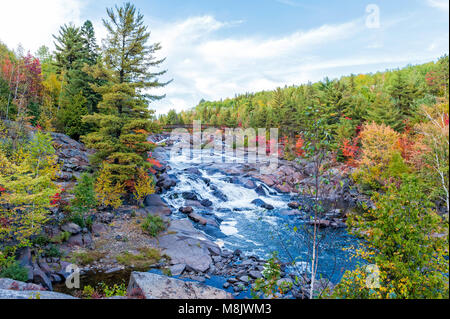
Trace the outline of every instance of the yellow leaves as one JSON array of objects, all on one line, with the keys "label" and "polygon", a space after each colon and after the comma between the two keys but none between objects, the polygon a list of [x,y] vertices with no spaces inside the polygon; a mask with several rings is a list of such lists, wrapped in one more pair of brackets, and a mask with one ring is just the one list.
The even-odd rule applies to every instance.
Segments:
[{"label": "yellow leaves", "polygon": [[95,185],[95,190],[97,198],[101,205],[106,206],[111,206],[114,208],[118,208],[122,203],[121,196],[125,191],[125,186],[121,183],[117,183],[114,185],[112,181],[112,174],[109,168],[105,162],[102,169],[101,169]]},{"label": "yellow leaves", "polygon": [[383,124],[381,126],[373,122],[370,124],[365,124],[361,134],[362,152],[362,156],[359,162],[362,166],[370,167],[379,165],[386,166],[389,162],[392,156],[396,151],[400,151],[399,140],[400,135],[391,128]]},{"label": "yellow leaves", "polygon": [[136,200],[140,202],[146,196],[154,193],[155,191],[154,187],[152,183],[152,180],[146,172],[146,171],[139,167],[138,172],[138,177],[135,184],[135,190],[134,195],[136,199]]}]

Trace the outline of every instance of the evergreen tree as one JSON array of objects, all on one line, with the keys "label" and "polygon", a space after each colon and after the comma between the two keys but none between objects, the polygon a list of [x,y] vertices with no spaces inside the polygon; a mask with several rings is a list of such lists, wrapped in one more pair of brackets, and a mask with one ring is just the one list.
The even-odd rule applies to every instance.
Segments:
[{"label": "evergreen tree", "polygon": [[384,124],[391,127],[397,131],[403,130],[404,124],[402,121],[402,116],[401,112],[392,102],[389,96],[379,91],[375,96],[374,101],[370,105],[367,111],[366,120],[369,122],[374,122],[380,125]]},{"label": "evergreen tree", "polygon": [[394,82],[390,90],[390,94],[394,101],[395,106],[399,109],[402,115],[406,116],[410,116],[414,114],[416,110],[412,109],[414,99],[417,98],[419,93],[417,89],[413,84],[408,82],[404,73],[404,71],[397,71],[394,80]]},{"label": "evergreen tree", "polygon": [[102,95],[102,100],[98,105],[99,112],[83,118],[84,122],[95,126],[95,131],[83,137],[84,142],[90,147],[96,149],[97,153],[93,157],[93,163],[99,167],[103,162],[103,168],[110,172],[113,183],[120,184],[124,183],[128,186],[133,186],[140,167],[147,167],[151,164],[145,162],[152,147],[147,141],[148,134],[153,129],[150,120],[154,114],[148,109],[148,100],[154,98],[161,98],[146,94],[141,90],[153,87],[159,87],[167,84],[158,82],[157,76],[165,72],[152,73],[149,67],[156,67],[165,60],[156,61],[153,56],[154,52],[160,49],[159,44],[147,45],[150,35],[143,23],[143,15],[136,11],[133,5],[127,3],[122,7],[108,10],[109,21],[104,20],[104,24],[109,33],[104,43],[103,56],[104,62],[91,68],[90,73],[95,78],[103,81],[103,85],[93,85],[95,91]]}]

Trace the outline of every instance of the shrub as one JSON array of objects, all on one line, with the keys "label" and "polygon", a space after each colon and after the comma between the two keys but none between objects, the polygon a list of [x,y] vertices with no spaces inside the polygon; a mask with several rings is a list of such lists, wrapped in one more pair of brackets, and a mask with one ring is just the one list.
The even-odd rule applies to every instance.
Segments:
[{"label": "shrub", "polygon": [[138,176],[137,180],[135,184],[135,190],[134,195],[138,203],[141,204],[142,200],[148,195],[154,194],[155,190],[153,184],[152,178],[147,174],[147,172],[142,169],[138,169]]},{"label": "shrub", "polygon": [[0,271],[0,278],[9,278],[11,279],[20,281],[25,282],[28,280],[28,272],[27,268],[23,267],[16,261],[13,262],[8,264],[2,267]]},{"label": "shrub", "polygon": [[[448,224],[432,210],[433,205],[424,191],[422,183],[414,177],[408,176],[400,186],[392,184],[387,188],[385,194],[374,196],[376,209],[367,211],[361,216],[354,216],[348,220],[352,227],[354,235],[363,236],[362,248],[355,250],[355,255],[378,271],[366,271],[366,266],[359,266],[355,271],[347,271],[340,283],[334,290],[333,297],[342,298],[399,298],[403,299],[434,298],[449,298],[448,275],[449,271],[448,254]],[[368,274],[377,275],[378,281],[366,283],[371,279]]]},{"label": "shrub", "polygon": [[160,216],[158,216],[148,215],[141,226],[144,231],[148,234],[153,237],[156,237],[158,234],[166,229],[166,225]]},{"label": "shrub", "polygon": [[117,208],[122,204],[121,195],[125,192],[124,185],[117,182],[114,184],[113,180],[113,176],[107,164],[105,164],[101,170],[96,182],[95,186],[95,190],[99,203],[104,206],[112,206],[113,208]]},{"label": "shrub", "polygon": [[75,210],[76,211],[84,213],[96,207],[97,203],[94,187],[94,178],[90,175],[86,173],[83,173],[78,180],[78,182],[74,189],[74,193],[75,197],[71,203]]}]

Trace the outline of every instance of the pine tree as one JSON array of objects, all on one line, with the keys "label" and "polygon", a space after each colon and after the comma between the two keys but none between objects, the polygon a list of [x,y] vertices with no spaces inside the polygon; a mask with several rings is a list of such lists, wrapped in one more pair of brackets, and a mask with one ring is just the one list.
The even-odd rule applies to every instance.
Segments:
[{"label": "pine tree", "polygon": [[133,188],[140,168],[151,165],[145,161],[152,146],[147,140],[147,136],[153,128],[150,120],[154,113],[148,109],[148,100],[162,97],[152,96],[141,91],[153,87],[160,87],[166,84],[158,81],[157,77],[165,72],[152,73],[149,67],[156,67],[165,60],[155,60],[153,54],[160,49],[159,44],[147,45],[150,35],[143,23],[143,15],[134,8],[130,3],[126,3],[123,7],[107,10],[109,21],[103,20],[104,24],[108,31],[108,36],[104,43],[103,54],[104,61],[91,68],[89,73],[98,80],[102,81],[103,85],[93,85],[94,90],[102,96],[102,100],[98,105],[98,113],[84,117],[82,121],[95,127],[95,131],[83,137],[83,141],[90,147],[96,149],[97,153],[93,157],[93,164],[99,166],[103,163],[104,169],[109,170],[114,183],[120,184],[125,183],[129,188]]},{"label": "pine tree", "polygon": [[401,131],[405,125],[402,121],[402,116],[401,112],[392,102],[388,95],[378,92],[375,97],[374,101],[370,105],[367,111],[366,120],[369,122],[374,122],[380,125],[383,124],[389,126],[397,131]]}]

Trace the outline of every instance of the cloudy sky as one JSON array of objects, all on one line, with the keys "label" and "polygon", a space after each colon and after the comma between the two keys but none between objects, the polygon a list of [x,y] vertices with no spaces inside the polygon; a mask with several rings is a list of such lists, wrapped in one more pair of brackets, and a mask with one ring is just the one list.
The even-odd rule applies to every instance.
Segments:
[{"label": "cloudy sky", "polygon": [[[164,49],[159,53],[167,59],[162,68],[169,70],[163,80],[174,79],[173,83],[158,92],[167,94],[167,98],[151,105],[159,113],[164,113],[173,108],[179,110],[191,108],[202,99],[213,100],[229,97],[241,93],[272,89],[281,86],[320,80],[327,76],[332,78],[347,74],[372,72],[435,60],[440,56],[449,52],[449,0],[398,0],[394,1],[356,0],[178,0],[138,0],[132,2],[141,10],[152,33],[152,41],[161,43]],[[42,44],[53,47],[52,34],[57,33],[59,26],[68,22],[82,24],[87,18],[93,22],[99,39],[106,33],[100,21],[107,14],[104,8],[122,4],[122,1],[90,0],[16,0],[2,1],[0,9],[0,40],[14,50],[20,42],[23,47],[33,53]]]}]

